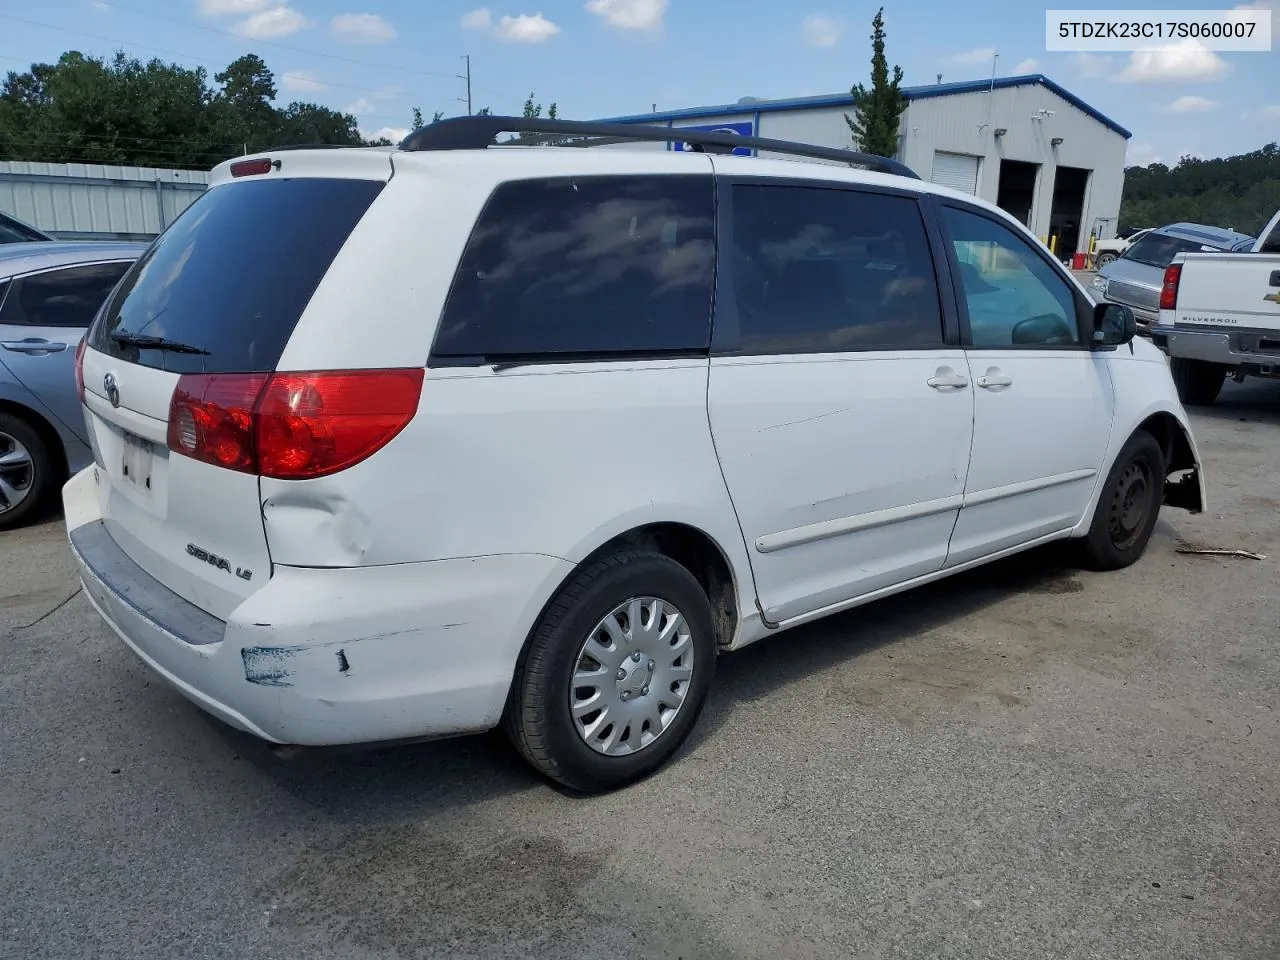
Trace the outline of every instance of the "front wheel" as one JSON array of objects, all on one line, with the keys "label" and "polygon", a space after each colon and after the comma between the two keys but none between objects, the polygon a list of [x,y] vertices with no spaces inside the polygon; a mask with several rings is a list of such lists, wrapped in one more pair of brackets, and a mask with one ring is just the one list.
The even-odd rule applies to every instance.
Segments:
[{"label": "front wheel", "polygon": [[1223,365],[1204,361],[1175,357],[1170,360],[1170,369],[1179,398],[1184,404],[1204,406],[1211,405],[1217,398],[1223,386],[1228,368]]},{"label": "front wheel", "polygon": [[1100,269],[1108,265],[1118,259],[1118,255],[1112,252],[1103,252],[1096,255],[1095,264],[1096,268]]},{"label": "front wheel", "polygon": [[1082,544],[1083,561],[1089,568],[1100,571],[1121,569],[1134,563],[1145,551],[1156,522],[1163,499],[1165,472],[1164,458],[1160,445],[1151,434],[1140,430],[1130,438],[1115,461],[1101,494],[1089,532]]},{"label": "front wheel", "polygon": [[583,793],[603,792],[640,779],[665,763],[691,732],[709,691],[717,653],[711,607],[702,587],[687,569],[662,554],[629,549],[603,558],[580,571],[557,595],[537,625],[515,675],[504,718],[505,731],[524,758],[547,777]]}]

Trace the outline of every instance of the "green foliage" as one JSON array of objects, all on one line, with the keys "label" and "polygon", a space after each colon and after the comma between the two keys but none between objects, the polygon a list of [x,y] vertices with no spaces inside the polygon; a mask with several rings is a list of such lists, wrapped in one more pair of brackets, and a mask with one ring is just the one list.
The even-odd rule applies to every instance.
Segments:
[{"label": "green foliage", "polygon": [[189,69],[155,59],[144,62],[118,51],[111,59],[89,57],[70,50],[54,64],[33,64],[27,73],[9,72],[0,87],[0,159],[63,162],[89,162],[144,166],[209,168],[232,156],[285,144],[363,144],[355,118],[313,103],[293,102],[281,108],[272,105],[277,93],[274,76],[263,60],[252,54],[240,57],[215,76],[212,86],[204,68]]},{"label": "green foliage", "polygon": [[869,91],[861,82],[851,89],[856,117],[846,114],[844,118],[851,133],[854,146],[862,152],[892,158],[898,153],[898,134],[900,118],[908,103],[900,89],[903,73],[901,66],[894,66],[891,80],[885,53],[885,36],[882,6],[873,19],[871,87]]},{"label": "green foliage", "polygon": [[1172,168],[1159,164],[1127,169],[1119,226],[1157,226],[1182,221],[1229,228],[1255,236],[1280,206],[1280,146],[1273,142],[1256,151],[1236,156],[1206,160],[1185,156]]},{"label": "green foliage", "polygon": [[[412,130],[419,130],[425,125],[423,121],[423,115],[421,109],[416,106],[412,108]],[[439,119],[439,114],[437,112],[436,119]]]}]

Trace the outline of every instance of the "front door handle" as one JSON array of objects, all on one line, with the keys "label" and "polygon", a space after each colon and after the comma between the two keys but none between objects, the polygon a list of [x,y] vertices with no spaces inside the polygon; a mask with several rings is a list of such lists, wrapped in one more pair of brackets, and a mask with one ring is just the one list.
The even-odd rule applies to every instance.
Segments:
[{"label": "front door handle", "polygon": [[60,352],[65,351],[69,345],[65,343],[40,339],[27,339],[20,341],[8,341],[0,342],[0,347],[9,351],[28,354],[40,354]]},{"label": "front door handle", "polygon": [[929,386],[936,389],[949,388],[963,388],[967,386],[969,382],[967,378],[961,375],[953,374],[940,374],[932,377],[926,381]]},{"label": "front door handle", "polygon": [[1012,378],[997,374],[987,374],[977,378],[977,386],[984,388],[1006,387],[1012,385],[1013,381]]}]

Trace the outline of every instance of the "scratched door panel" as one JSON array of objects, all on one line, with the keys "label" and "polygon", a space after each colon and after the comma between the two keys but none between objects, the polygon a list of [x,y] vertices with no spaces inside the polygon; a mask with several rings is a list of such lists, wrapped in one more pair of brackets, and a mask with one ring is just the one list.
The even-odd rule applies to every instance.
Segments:
[{"label": "scratched door panel", "polygon": [[761,602],[770,621],[784,620],[941,569],[964,490],[972,433],[973,391],[970,385],[939,388],[928,383],[940,374],[968,381],[969,370],[962,350],[935,350],[713,359],[710,373],[709,412],[717,450],[751,558]]}]

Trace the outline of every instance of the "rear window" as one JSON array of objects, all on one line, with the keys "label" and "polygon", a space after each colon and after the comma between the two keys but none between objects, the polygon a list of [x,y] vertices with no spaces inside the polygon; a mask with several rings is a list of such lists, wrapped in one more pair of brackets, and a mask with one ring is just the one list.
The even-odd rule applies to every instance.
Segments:
[{"label": "rear window", "polygon": [[460,261],[433,348],[433,359],[447,363],[478,363],[506,359],[634,355],[705,351],[709,346],[714,248],[714,188],[711,176],[612,176],[526,180],[501,185],[486,204]]},{"label": "rear window", "polygon": [[[170,226],[127,274],[106,305],[89,338],[96,350],[142,365],[182,372],[268,372],[274,370],[306,305],[344,242],[384,186],[381,181],[300,178],[231,183],[208,190]],[[117,342],[116,336],[158,337],[203,352],[176,352]]]},{"label": "rear window", "polygon": [[1221,249],[1212,245],[1158,233],[1148,233],[1131,246],[1123,255],[1124,259],[1162,268],[1167,267],[1178,254],[1199,252]]}]

